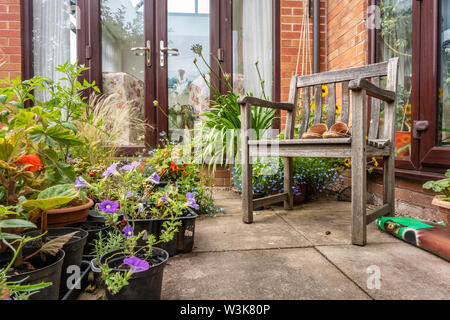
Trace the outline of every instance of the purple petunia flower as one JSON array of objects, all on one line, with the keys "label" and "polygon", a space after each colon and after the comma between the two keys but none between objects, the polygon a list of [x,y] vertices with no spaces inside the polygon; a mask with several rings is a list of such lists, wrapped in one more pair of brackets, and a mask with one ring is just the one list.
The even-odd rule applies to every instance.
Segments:
[{"label": "purple petunia flower", "polygon": [[126,195],[127,198],[130,198],[134,196],[133,192],[129,191],[128,191]]},{"label": "purple petunia flower", "polygon": [[129,238],[133,237],[134,233],[134,229],[130,226],[129,225],[125,227],[122,231],[124,235],[125,238]]},{"label": "purple petunia flower", "polygon": [[76,179],[75,184],[75,190],[78,191],[81,189],[82,189],[89,186],[88,182],[82,177],[80,177]]},{"label": "purple petunia flower", "polygon": [[136,168],[140,166],[142,164],[139,162],[133,162],[132,164],[124,165],[126,166],[122,167],[122,170],[130,172],[131,171]]},{"label": "purple petunia flower", "polygon": [[156,173],[155,173],[150,177],[150,181],[155,184],[159,184],[161,180],[161,177]]},{"label": "purple petunia flower", "polygon": [[186,195],[186,199],[187,197],[189,207],[190,207],[195,210],[199,210],[200,208],[200,207],[196,202],[195,195],[193,193],[189,193]]},{"label": "purple petunia flower", "polygon": [[106,170],[103,174],[104,178],[105,177],[113,176],[118,174],[117,169],[117,168],[119,164],[120,163],[116,163],[112,165],[107,169]]},{"label": "purple petunia flower", "polygon": [[168,193],[164,193],[166,194],[160,199],[161,202],[165,202],[169,200],[169,196]]},{"label": "purple petunia flower", "polygon": [[107,213],[115,213],[118,211],[119,207],[120,206],[118,202],[115,202],[107,200],[99,204],[99,206],[102,212]]},{"label": "purple petunia flower", "polygon": [[147,261],[140,259],[136,257],[129,257],[131,258],[124,259],[123,263],[130,266],[134,273],[137,273],[146,271],[150,269],[149,263]]}]

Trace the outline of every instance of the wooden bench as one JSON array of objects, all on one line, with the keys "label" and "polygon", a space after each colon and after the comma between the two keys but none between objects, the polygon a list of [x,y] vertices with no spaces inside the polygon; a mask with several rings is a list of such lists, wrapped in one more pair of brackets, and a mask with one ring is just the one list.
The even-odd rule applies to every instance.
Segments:
[{"label": "wooden bench", "polygon": [[[286,210],[293,210],[293,157],[350,158],[352,162],[352,244],[364,246],[367,241],[367,225],[380,217],[395,214],[395,146],[396,102],[398,78],[398,57],[387,62],[342,70],[304,76],[293,76],[291,83],[289,103],[277,103],[250,97],[243,97],[238,100],[241,106],[242,146],[242,177],[243,221],[249,224],[253,223],[253,209],[260,207],[283,202]],[[351,127],[352,138],[324,139],[305,140],[299,138],[308,130],[311,90],[315,96],[314,124],[321,124],[323,112],[322,101],[322,85],[327,85],[329,90],[328,105],[336,106],[336,83],[342,83],[342,112],[340,121],[349,124],[350,116],[352,120]],[[252,157],[273,157],[275,156],[284,158],[284,193],[261,199],[253,200],[252,175]],[[287,111],[285,140],[252,140],[251,115],[252,106],[257,106]],[[382,157],[384,170],[384,189],[383,206],[372,212],[367,212],[367,159],[372,157]],[[295,137],[297,106],[300,90],[303,98],[302,119],[299,137]],[[332,107],[328,111],[327,125],[329,129],[336,121],[336,109]],[[380,131],[380,116],[384,101],[384,129]],[[387,77],[386,89],[380,89],[380,77]],[[371,118],[368,122],[368,102],[371,98]],[[271,151],[277,150],[276,155]]]}]

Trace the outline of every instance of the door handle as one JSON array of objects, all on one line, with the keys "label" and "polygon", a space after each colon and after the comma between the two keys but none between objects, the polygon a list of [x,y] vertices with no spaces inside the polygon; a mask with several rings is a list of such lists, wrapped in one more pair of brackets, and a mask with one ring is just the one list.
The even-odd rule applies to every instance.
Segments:
[{"label": "door handle", "polygon": [[165,46],[165,43],[162,39],[160,42],[160,63],[161,67],[164,67],[165,65],[165,54],[167,53],[168,56],[179,56],[179,49],[175,48],[170,48]]},{"label": "door handle", "polygon": [[422,133],[428,130],[429,128],[429,121],[414,121],[413,134],[413,138],[420,141]]},{"label": "door handle", "polygon": [[151,67],[152,65],[152,59],[151,46],[151,42],[149,39],[146,43],[146,47],[136,47],[129,49],[134,52],[136,56],[142,56],[146,55],[146,61],[147,67]]}]

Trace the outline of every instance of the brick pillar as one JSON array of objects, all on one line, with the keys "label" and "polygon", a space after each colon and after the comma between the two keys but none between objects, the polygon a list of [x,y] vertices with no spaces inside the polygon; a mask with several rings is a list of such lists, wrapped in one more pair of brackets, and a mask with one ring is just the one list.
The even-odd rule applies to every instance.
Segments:
[{"label": "brick pillar", "polygon": [[0,68],[0,80],[6,77],[15,78],[21,75],[21,43],[20,0],[0,0],[0,64],[4,63]]}]

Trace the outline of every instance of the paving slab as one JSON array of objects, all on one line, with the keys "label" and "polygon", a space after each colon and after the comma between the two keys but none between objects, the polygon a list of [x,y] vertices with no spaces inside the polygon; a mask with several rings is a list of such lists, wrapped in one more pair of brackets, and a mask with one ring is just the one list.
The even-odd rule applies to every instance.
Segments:
[{"label": "paving slab", "polygon": [[[351,225],[352,221],[351,210],[346,203],[334,201],[335,209],[329,208],[329,204],[326,205],[322,202],[316,204],[316,207],[311,208],[312,204],[305,206],[297,207],[292,211],[287,211],[280,209],[274,209],[277,214],[296,230],[304,236],[314,245],[351,244]],[[368,243],[393,243],[399,240],[383,232],[377,228],[376,223],[374,222],[368,226]],[[330,206],[333,207],[333,202]]]},{"label": "paving slab", "polygon": [[313,248],[305,248],[301,249],[273,250],[261,250],[233,252],[198,253],[174,257],[169,262],[165,269],[163,287],[163,299],[172,300],[282,300],[355,299],[360,300],[371,299],[359,287],[340,272]]},{"label": "paving slab", "polygon": [[249,225],[242,222],[241,216],[231,215],[227,215],[219,216],[215,218],[203,217],[197,220],[194,247],[194,252],[201,252],[246,250],[284,248],[295,248],[312,246],[307,239],[297,232],[281,218],[272,212],[266,212],[255,215],[255,220],[254,224]]},{"label": "paving slab", "polygon": [[[414,300],[418,299],[427,300],[450,300],[450,263],[434,255],[399,240],[395,243],[372,244],[362,247],[346,245],[342,246],[329,246],[317,247],[330,261],[352,279],[372,297],[376,299],[387,300]],[[378,271],[380,276],[380,287],[376,288],[374,278],[368,279]],[[367,271],[371,266],[370,275]]]}]

